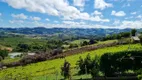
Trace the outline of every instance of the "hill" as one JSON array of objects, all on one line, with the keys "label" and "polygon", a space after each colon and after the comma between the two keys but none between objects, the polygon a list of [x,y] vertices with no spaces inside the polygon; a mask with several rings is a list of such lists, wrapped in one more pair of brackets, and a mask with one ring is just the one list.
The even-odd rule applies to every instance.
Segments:
[{"label": "hill", "polygon": [[[32,64],[30,64],[26,66],[21,66],[14,68],[10,68],[2,70],[1,70],[0,74],[0,78],[3,79],[4,79],[4,76],[8,76],[10,77],[19,79],[29,77],[29,78],[33,78],[35,80],[42,79],[40,80],[45,80],[46,78],[50,80],[52,80],[56,78],[56,72],[58,76],[58,78],[62,78],[62,76],[60,74],[60,68],[63,63],[65,59],[71,63],[71,68],[72,66],[71,72],[73,76],[74,80],[76,78],[81,78],[81,76],[77,76],[75,75],[77,71],[76,67],[75,69],[76,62],[79,58],[81,55],[84,59],[85,57],[88,53],[90,54],[92,58],[96,56],[96,55],[100,56],[105,53],[110,52],[115,52],[124,51],[129,49],[133,50],[131,49],[140,49],[142,48],[140,44],[130,44],[132,45],[122,45],[111,47],[107,47],[105,48],[92,51],[85,52],[75,55],[69,56],[64,59],[58,59],[46,61]],[[90,77],[88,76],[90,75],[86,76],[84,77]],[[19,77],[17,76],[18,74],[19,76]],[[130,49],[129,47],[130,46]]]}]

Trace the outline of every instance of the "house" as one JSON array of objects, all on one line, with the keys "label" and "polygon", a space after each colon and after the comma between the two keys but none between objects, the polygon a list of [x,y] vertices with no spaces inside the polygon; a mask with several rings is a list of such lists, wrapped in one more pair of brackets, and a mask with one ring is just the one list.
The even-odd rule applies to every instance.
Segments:
[{"label": "house", "polygon": [[132,42],[137,43],[141,42],[140,41],[139,37],[137,36],[133,36],[131,37],[132,41]]}]

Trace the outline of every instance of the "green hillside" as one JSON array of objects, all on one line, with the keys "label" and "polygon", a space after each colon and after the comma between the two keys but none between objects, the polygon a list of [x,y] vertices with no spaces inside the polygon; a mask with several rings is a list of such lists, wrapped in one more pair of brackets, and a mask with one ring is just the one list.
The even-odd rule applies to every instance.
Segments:
[{"label": "green hillside", "polygon": [[[47,77],[49,79],[47,80],[52,80],[56,78],[58,72],[58,78],[62,78],[62,76],[60,74],[60,68],[62,64],[63,66],[64,59],[56,59],[54,60],[50,60],[42,62],[34,63],[35,64],[30,64],[26,66],[21,66],[13,68],[9,68],[7,69],[1,70],[0,74],[0,78],[3,79],[4,79],[5,76],[14,78],[15,78],[16,76],[17,80],[20,78],[25,78],[27,77],[32,78],[38,80],[40,77],[40,80],[46,80]],[[71,63],[72,70],[71,71],[72,75],[75,75],[77,73],[77,69],[73,67],[77,66],[76,65],[76,61],[80,58],[78,57],[82,56],[82,58],[85,58],[88,53],[90,54],[92,58],[96,56],[96,55],[100,56],[105,53],[110,52],[115,52],[124,51],[129,49],[133,50],[134,49],[141,49],[142,47],[140,44],[131,44],[129,45],[120,45],[112,47],[108,47],[101,49],[96,50],[83,53],[81,53],[79,54],[66,57],[65,59]],[[83,75],[81,76],[73,76],[73,78],[90,77],[90,75],[85,76]],[[19,76],[19,77],[17,76],[18,74]]]}]

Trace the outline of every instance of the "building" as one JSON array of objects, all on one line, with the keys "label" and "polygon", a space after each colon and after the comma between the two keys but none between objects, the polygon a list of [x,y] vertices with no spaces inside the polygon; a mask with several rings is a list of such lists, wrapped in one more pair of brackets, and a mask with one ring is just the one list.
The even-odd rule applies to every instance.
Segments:
[{"label": "building", "polygon": [[141,42],[140,41],[139,37],[137,36],[133,36],[131,37],[132,41],[132,42],[137,43]]}]

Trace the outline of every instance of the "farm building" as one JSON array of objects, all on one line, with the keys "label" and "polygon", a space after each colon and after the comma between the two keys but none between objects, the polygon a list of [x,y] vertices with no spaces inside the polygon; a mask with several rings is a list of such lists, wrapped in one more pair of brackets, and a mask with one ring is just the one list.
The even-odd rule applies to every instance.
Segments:
[{"label": "farm building", "polygon": [[131,38],[134,43],[139,43],[140,41],[139,37],[137,36],[132,36]]}]

